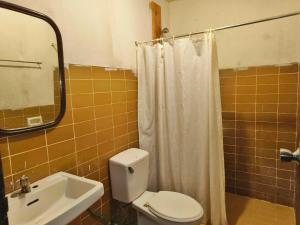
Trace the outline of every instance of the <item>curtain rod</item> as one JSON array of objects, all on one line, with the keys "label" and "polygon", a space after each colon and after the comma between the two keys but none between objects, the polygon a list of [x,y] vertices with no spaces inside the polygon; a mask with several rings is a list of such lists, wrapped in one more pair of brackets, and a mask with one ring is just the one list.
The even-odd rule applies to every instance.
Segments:
[{"label": "curtain rod", "polygon": [[197,32],[186,34],[179,35],[170,37],[154,39],[150,41],[140,42],[135,41],[136,46],[141,45],[139,44],[144,44],[161,41],[177,38],[182,38],[205,33],[211,30],[214,31],[226,30],[227,29],[233,28],[250,25],[265,22],[280,19],[295,16],[300,15],[300,11],[299,11],[291,13],[277,16],[275,16],[249,22],[232,25],[220,27],[212,29],[209,29]]}]

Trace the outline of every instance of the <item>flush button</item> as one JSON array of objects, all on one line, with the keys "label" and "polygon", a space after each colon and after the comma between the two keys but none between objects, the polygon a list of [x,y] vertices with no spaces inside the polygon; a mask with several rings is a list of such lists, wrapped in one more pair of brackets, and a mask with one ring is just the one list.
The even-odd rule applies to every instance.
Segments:
[{"label": "flush button", "polygon": [[132,167],[128,167],[129,172],[132,174],[134,173],[134,169]]}]

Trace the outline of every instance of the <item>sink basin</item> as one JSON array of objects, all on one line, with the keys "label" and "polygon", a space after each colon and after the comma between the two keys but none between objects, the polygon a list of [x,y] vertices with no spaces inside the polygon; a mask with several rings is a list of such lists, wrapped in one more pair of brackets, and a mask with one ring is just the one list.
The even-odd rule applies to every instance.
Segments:
[{"label": "sink basin", "polygon": [[94,203],[104,194],[103,184],[95,181],[63,172],[60,172],[47,177],[32,184],[31,185],[32,188],[30,193],[18,196],[13,198],[12,195],[8,195],[9,210],[8,215],[10,225],[64,225],[70,222],[91,206]]}]

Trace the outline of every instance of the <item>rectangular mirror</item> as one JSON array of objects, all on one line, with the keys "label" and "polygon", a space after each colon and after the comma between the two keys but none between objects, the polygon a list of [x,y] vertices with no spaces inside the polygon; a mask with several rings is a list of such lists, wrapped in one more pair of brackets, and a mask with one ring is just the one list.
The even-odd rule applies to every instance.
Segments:
[{"label": "rectangular mirror", "polygon": [[16,134],[48,128],[57,125],[64,115],[65,109],[65,92],[62,41],[59,30],[53,21],[48,17],[37,12],[12,4],[6,2],[0,1],[0,35],[1,39],[0,46],[0,133],[5,135]]}]

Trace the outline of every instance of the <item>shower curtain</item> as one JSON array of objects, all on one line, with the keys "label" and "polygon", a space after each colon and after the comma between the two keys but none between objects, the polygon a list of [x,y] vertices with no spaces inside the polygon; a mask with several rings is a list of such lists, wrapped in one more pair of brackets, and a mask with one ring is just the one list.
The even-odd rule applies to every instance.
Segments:
[{"label": "shower curtain", "polygon": [[171,43],[156,44],[152,46],[146,45],[138,47],[137,51],[138,69],[138,115],[140,148],[146,150],[150,153],[150,164],[149,189],[153,191],[164,190],[181,192],[193,197],[200,202],[204,210],[203,224],[222,225],[227,225],[225,206],[225,193],[222,122],[218,65],[215,40],[213,32],[209,32],[197,39],[184,39],[176,40]]}]

